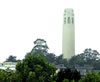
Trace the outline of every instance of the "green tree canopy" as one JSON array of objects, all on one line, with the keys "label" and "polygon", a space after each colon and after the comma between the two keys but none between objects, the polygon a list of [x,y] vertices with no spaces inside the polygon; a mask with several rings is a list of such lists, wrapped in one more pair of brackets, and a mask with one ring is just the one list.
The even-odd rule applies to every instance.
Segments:
[{"label": "green tree canopy", "polygon": [[19,77],[21,80],[21,82],[53,82],[54,77],[53,79],[53,77],[55,73],[56,69],[53,65],[53,64],[48,63],[44,58],[45,57],[40,56],[39,54],[34,56],[30,53],[29,53],[24,57],[26,58],[19,62],[18,63],[16,67],[16,71],[19,76],[21,77]]},{"label": "green tree canopy", "polygon": [[78,81],[81,82],[100,82],[100,73],[96,73],[94,70],[92,73],[87,73],[85,77],[83,77]]},{"label": "green tree canopy", "polygon": [[[58,79],[57,79],[57,82],[68,82],[69,81],[69,82],[71,82],[72,80],[75,80],[75,82],[78,82],[79,79],[81,78],[81,76],[80,73],[77,70],[71,70],[70,68],[64,69],[59,71],[57,75]],[[65,80],[66,78],[68,81]],[[64,81],[65,80],[65,81]]]},{"label": "green tree canopy", "polygon": [[94,67],[96,69],[100,69],[100,64],[99,66],[100,60],[100,55],[98,51],[97,50],[93,50],[89,48],[90,49],[85,49],[83,53],[77,55],[72,57],[69,62],[69,67],[70,65],[73,66],[77,65],[82,66],[86,65]]},{"label": "green tree canopy", "polygon": [[38,39],[34,41],[34,46],[31,52],[35,55],[37,54],[37,53],[45,56],[46,54],[47,56],[48,50],[49,49],[45,40],[43,39]]},{"label": "green tree canopy", "polygon": [[48,62],[53,63],[58,65],[59,64],[64,64],[66,67],[67,65],[68,64],[66,59],[63,59],[63,55],[56,56],[54,53],[48,53],[48,49],[49,49],[47,44],[45,40],[43,39],[38,39],[34,41],[34,46],[31,52],[33,55],[41,54],[41,55],[45,57],[45,58]]}]

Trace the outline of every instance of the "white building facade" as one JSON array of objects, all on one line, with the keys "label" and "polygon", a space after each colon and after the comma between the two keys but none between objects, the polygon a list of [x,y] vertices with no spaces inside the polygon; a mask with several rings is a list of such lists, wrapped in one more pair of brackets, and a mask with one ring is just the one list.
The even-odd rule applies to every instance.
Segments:
[{"label": "white building facade", "polygon": [[6,70],[8,68],[12,70],[15,70],[17,62],[2,62],[4,63],[0,63],[0,69]]}]

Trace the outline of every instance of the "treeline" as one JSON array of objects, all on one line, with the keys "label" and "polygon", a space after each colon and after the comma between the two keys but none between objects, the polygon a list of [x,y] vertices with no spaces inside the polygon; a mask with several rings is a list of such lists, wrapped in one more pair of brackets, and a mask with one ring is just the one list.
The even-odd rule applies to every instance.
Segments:
[{"label": "treeline", "polygon": [[69,62],[69,66],[70,64],[72,67],[77,65],[80,66],[89,66],[94,68],[94,70],[100,70],[100,64],[99,66],[100,62],[100,54],[97,50],[93,50],[89,48],[87,49],[85,49],[83,53],[77,55],[72,57]]},{"label": "treeline", "polygon": [[[52,64],[58,65],[62,64],[66,67],[75,68],[75,66],[79,66],[83,67],[84,66],[88,66],[92,67],[96,70],[100,70],[100,64],[99,66],[100,60],[100,54],[97,50],[93,50],[90,48],[85,49],[83,52],[83,53],[78,54],[74,56],[68,61],[66,61],[68,60],[63,58],[63,54],[62,54],[58,56],[57,57],[54,53],[50,53],[48,52],[49,48],[45,40],[43,39],[36,39],[38,40],[34,41],[34,46],[30,52],[34,55],[40,54],[45,57],[45,59],[50,63],[54,63]],[[18,60],[17,61],[15,56],[10,55],[6,60],[8,62],[17,62]]]},{"label": "treeline", "polygon": [[[77,55],[72,57],[68,62],[67,59],[63,59],[63,55],[57,56],[53,53],[48,53],[48,50],[49,48],[45,40],[41,39],[36,39],[38,40],[34,41],[34,46],[30,52],[26,54],[24,59],[23,60],[19,60],[17,61],[16,58],[15,56],[10,56],[5,60],[8,62],[17,62],[16,69],[15,71],[10,70],[9,68],[5,70],[0,69],[0,82],[100,82],[99,76],[100,78],[100,73],[93,72],[89,73],[87,73],[85,77],[81,77],[80,73],[75,69],[75,66],[82,66],[86,65],[94,67],[94,69],[100,69],[99,63],[100,63],[99,55],[100,55],[96,50],[89,49],[85,49],[83,53]],[[67,68],[65,69],[60,69],[59,72],[55,66],[60,64],[65,64],[63,65]]]},{"label": "treeline", "polygon": [[35,55],[35,57],[32,53],[28,53],[23,60],[19,61],[18,62],[16,66],[16,69],[17,70],[13,71],[9,69],[5,70],[0,70],[0,82],[66,82],[66,79],[71,82],[72,81],[73,81],[77,82],[80,78],[80,73],[78,71],[69,69],[69,68],[61,70],[60,69],[57,73],[57,70],[54,65],[54,64],[47,62],[44,57],[39,54]]},{"label": "treeline", "polygon": [[16,66],[16,70],[14,71],[10,70],[9,68],[5,70],[0,70],[0,82],[100,82],[100,73],[96,73],[95,71],[91,73],[87,73],[85,77],[81,77],[79,72],[77,70],[73,70],[69,68],[64,69],[60,69],[57,73],[57,70],[54,65],[54,64],[47,62],[43,56],[40,55],[42,54],[38,54],[34,56],[32,53],[28,53],[23,60],[18,61],[18,62]]},{"label": "treeline", "polygon": [[100,70],[100,64],[99,66],[100,62],[100,54],[97,50],[93,50],[90,48],[85,49],[83,52],[84,53],[81,53],[72,57],[69,61],[66,61],[68,60],[63,58],[63,54],[58,56],[57,56],[53,53],[48,53],[48,50],[49,48],[45,40],[43,39],[36,39],[38,40],[34,41],[34,46],[32,50],[31,51],[33,55],[38,54],[42,54],[48,62],[53,63],[57,65],[62,64],[64,64],[65,67],[75,68],[75,66],[88,66],[92,67],[96,70]]}]

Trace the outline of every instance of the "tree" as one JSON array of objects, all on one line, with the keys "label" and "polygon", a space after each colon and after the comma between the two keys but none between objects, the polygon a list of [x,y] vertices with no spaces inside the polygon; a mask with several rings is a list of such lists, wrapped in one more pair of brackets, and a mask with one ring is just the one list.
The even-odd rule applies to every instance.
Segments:
[{"label": "tree", "polygon": [[67,67],[68,65],[67,59],[65,59],[64,60],[63,55],[60,55],[56,57],[56,64],[65,64],[63,65]]},{"label": "tree", "polygon": [[84,66],[85,63],[84,58],[84,54],[82,52],[82,54],[74,56],[69,60],[68,65],[70,67],[74,67],[75,65]]},{"label": "tree", "polygon": [[6,62],[17,62],[16,57],[17,56],[10,55],[6,60]]},{"label": "tree", "polygon": [[49,49],[45,40],[43,39],[36,39],[38,40],[34,41],[34,45],[35,45],[32,50],[31,53],[35,54],[33,55],[40,54],[45,56],[46,54],[47,56],[48,50]]},{"label": "tree", "polygon": [[[78,82],[79,79],[81,78],[80,73],[77,70],[72,70],[70,68],[68,68],[64,70],[61,70],[58,72],[57,77],[58,77],[57,82],[63,82],[64,81],[64,79],[67,79],[68,81],[67,82],[69,81],[69,82],[73,80],[75,80],[75,82]],[[65,82],[66,82],[66,81]]]},{"label": "tree", "polygon": [[79,82],[100,82],[100,73],[96,73],[94,70],[92,73],[87,73],[86,76],[80,79]]},{"label": "tree", "polygon": [[55,54],[51,53],[48,53],[48,49],[49,49],[47,44],[45,40],[43,39],[36,39],[38,40],[34,41],[34,46],[31,52],[33,55],[40,54],[45,57],[46,60],[51,63],[55,63],[56,58]]},{"label": "tree", "polygon": [[0,69],[0,82],[6,82],[6,77],[5,79],[6,75],[5,70]]},{"label": "tree", "polygon": [[33,55],[40,54],[45,57],[46,60],[51,63],[58,64],[63,64],[63,62],[66,67],[67,65],[67,60],[65,59],[63,59],[63,55],[57,56],[53,53],[48,53],[48,49],[49,49],[47,44],[45,40],[43,39],[36,39],[38,40],[34,41],[34,46],[31,52]]},{"label": "tree", "polygon": [[48,62],[53,63],[58,65],[59,64],[65,64],[63,65],[67,67],[68,63],[66,59],[63,59],[63,55],[57,56],[53,53],[48,53],[48,49],[49,49],[47,44],[45,40],[43,39],[36,39],[38,40],[34,41],[34,46],[32,50],[31,51],[32,54],[35,55],[40,54],[45,57],[45,58]]},{"label": "tree", "polygon": [[91,62],[96,60],[100,58],[98,56],[100,55],[99,52],[98,52],[95,50],[93,50],[89,48],[90,49],[85,49],[84,52],[84,60],[89,63],[91,63]]},{"label": "tree", "polygon": [[68,79],[64,79],[63,82],[69,82],[69,80]]},{"label": "tree", "polygon": [[18,78],[22,79],[21,80],[20,82],[53,82],[54,78],[53,77],[55,73],[56,69],[53,65],[53,64],[48,63],[44,58],[44,57],[38,54],[34,56],[33,54],[29,53],[24,57],[26,58],[21,61],[19,61],[16,67],[16,73],[20,76]]},{"label": "tree", "polygon": [[53,53],[49,53],[45,56],[44,56],[47,61],[51,63],[56,63],[56,55]]},{"label": "tree", "polygon": [[72,57],[69,62],[69,66],[76,66],[77,65],[82,66],[86,65],[94,67],[96,69],[100,69],[99,63],[97,62],[100,62],[100,57],[99,59],[100,55],[99,52],[97,50],[93,50],[89,48],[90,49],[85,49],[83,53],[77,55]]},{"label": "tree", "polygon": [[0,70],[0,82],[15,82],[17,81],[14,81],[13,77],[15,76],[13,76],[14,72],[8,68],[8,69],[5,70],[1,69]]}]

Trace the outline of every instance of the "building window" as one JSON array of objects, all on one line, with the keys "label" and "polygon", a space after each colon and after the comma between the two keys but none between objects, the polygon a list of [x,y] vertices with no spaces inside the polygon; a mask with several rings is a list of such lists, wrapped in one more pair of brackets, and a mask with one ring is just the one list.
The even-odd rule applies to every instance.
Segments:
[{"label": "building window", "polygon": [[68,17],[68,25],[70,22],[70,17]]},{"label": "building window", "polygon": [[72,16],[72,24],[74,24],[74,18]]},{"label": "building window", "polygon": [[66,17],[64,17],[64,24],[66,24]]}]

